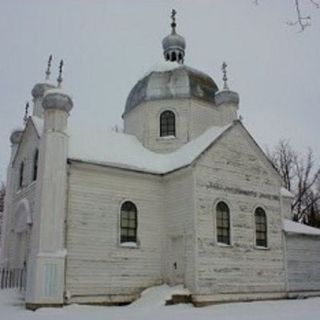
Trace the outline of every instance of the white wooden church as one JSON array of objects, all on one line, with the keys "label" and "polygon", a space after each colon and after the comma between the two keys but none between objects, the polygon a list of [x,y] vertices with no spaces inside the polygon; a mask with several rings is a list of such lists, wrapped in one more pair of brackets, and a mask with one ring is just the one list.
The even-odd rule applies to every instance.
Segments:
[{"label": "white wooden church", "polygon": [[25,300],[27,308],[34,309],[43,306],[59,306],[72,303],[126,304],[136,299],[144,288],[158,284],[181,284],[190,291],[192,302],[197,305],[226,301],[238,301],[320,295],[320,230],[293,222],[291,211],[292,194],[283,188],[281,178],[268,159],[238,117],[239,95],[228,88],[225,65],[223,89],[219,88],[210,76],[184,64],[186,43],[184,38],[176,32],[175,14],[172,15],[171,33],[162,42],[165,62],[145,75],[132,89],[128,96],[123,115],[124,133],[111,133],[101,130],[80,133],[68,126],[68,119],[76,109],[70,96],[61,89],[61,76],[57,86],[50,82],[48,69],[46,82],[36,84],[32,90],[33,110],[23,129],[13,131],[10,140],[12,149],[8,172],[2,244],[1,267],[9,269],[27,269]]}]

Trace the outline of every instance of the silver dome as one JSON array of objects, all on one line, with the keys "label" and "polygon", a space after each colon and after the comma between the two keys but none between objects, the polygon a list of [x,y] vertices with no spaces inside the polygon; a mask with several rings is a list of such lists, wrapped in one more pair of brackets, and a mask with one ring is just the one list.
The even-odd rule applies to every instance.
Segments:
[{"label": "silver dome", "polygon": [[211,77],[204,73],[184,65],[179,65],[179,66],[170,70],[162,71],[152,71],[142,79],[138,81],[129,94],[126,103],[124,115],[129,112],[142,103],[147,101],[173,99],[188,98],[198,98],[215,104],[215,93],[219,90],[216,84]]},{"label": "silver dome", "polygon": [[186,46],[186,43],[184,37],[176,33],[166,36],[162,41],[162,44],[164,52],[165,52],[171,49],[180,49],[185,50]]}]

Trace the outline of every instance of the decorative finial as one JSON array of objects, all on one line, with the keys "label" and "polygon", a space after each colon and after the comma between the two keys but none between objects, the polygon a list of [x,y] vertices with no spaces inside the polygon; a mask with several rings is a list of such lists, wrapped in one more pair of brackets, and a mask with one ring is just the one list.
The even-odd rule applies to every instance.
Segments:
[{"label": "decorative finial", "polygon": [[226,62],[223,62],[221,70],[222,70],[223,74],[223,80],[224,84],[223,88],[224,90],[228,90],[229,88],[227,82],[228,78],[227,77],[227,69],[226,71],[227,66]]},{"label": "decorative finial", "polygon": [[25,111],[24,118],[23,119],[25,125],[28,119],[29,104],[29,102],[27,102],[25,106]]},{"label": "decorative finial", "polygon": [[52,59],[52,55],[50,55],[48,61],[47,65],[47,69],[45,73],[46,75],[45,79],[48,80],[49,80],[51,72],[51,65]]},{"label": "decorative finial", "polygon": [[171,22],[172,31],[173,35],[175,33],[175,29],[177,25],[176,23],[176,19],[175,17],[177,13],[175,9],[172,9],[171,15],[172,23]]},{"label": "decorative finial", "polygon": [[62,76],[62,72],[63,64],[64,64],[63,60],[60,61],[59,70],[59,75],[57,79],[58,84],[58,88],[61,88],[61,84],[63,80]]}]

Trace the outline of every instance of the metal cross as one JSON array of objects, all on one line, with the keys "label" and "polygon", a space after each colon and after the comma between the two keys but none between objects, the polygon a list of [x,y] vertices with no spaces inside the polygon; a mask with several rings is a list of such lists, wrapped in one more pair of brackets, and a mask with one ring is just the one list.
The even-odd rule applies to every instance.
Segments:
[{"label": "metal cross", "polygon": [[223,89],[230,89],[228,88],[227,79],[228,81],[227,74],[227,69],[226,71],[227,66],[226,62],[223,62],[222,67],[221,69],[223,73],[223,77],[224,85]]},{"label": "metal cross", "polygon": [[46,75],[45,79],[48,80],[49,80],[51,72],[51,65],[52,59],[52,55],[50,55],[48,61],[47,65],[47,69],[45,73]]},{"label": "metal cross", "polygon": [[172,9],[171,16],[172,21],[171,25],[172,29],[172,33],[175,33],[176,22],[176,18],[175,17],[177,13],[175,9]]},{"label": "metal cross", "polygon": [[58,84],[58,88],[61,88],[61,84],[63,80],[62,76],[63,66],[64,63],[62,59],[60,62],[59,69],[59,75],[57,79]]},{"label": "metal cross", "polygon": [[24,118],[23,119],[25,125],[28,119],[29,104],[29,102],[27,102],[25,106],[25,111]]}]

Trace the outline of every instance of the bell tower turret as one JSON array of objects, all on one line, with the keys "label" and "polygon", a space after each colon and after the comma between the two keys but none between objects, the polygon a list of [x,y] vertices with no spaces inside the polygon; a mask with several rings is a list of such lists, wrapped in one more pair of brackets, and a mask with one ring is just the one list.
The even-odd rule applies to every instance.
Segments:
[{"label": "bell tower turret", "polygon": [[176,26],[177,26],[175,17],[177,12],[173,9],[172,12],[171,16],[172,20],[171,26],[172,30],[170,35],[167,36],[163,39],[162,44],[164,52],[164,57],[166,61],[170,61],[173,62],[175,61],[181,64],[183,64],[185,55],[185,50],[186,46],[185,39],[180,35],[176,33]]}]

